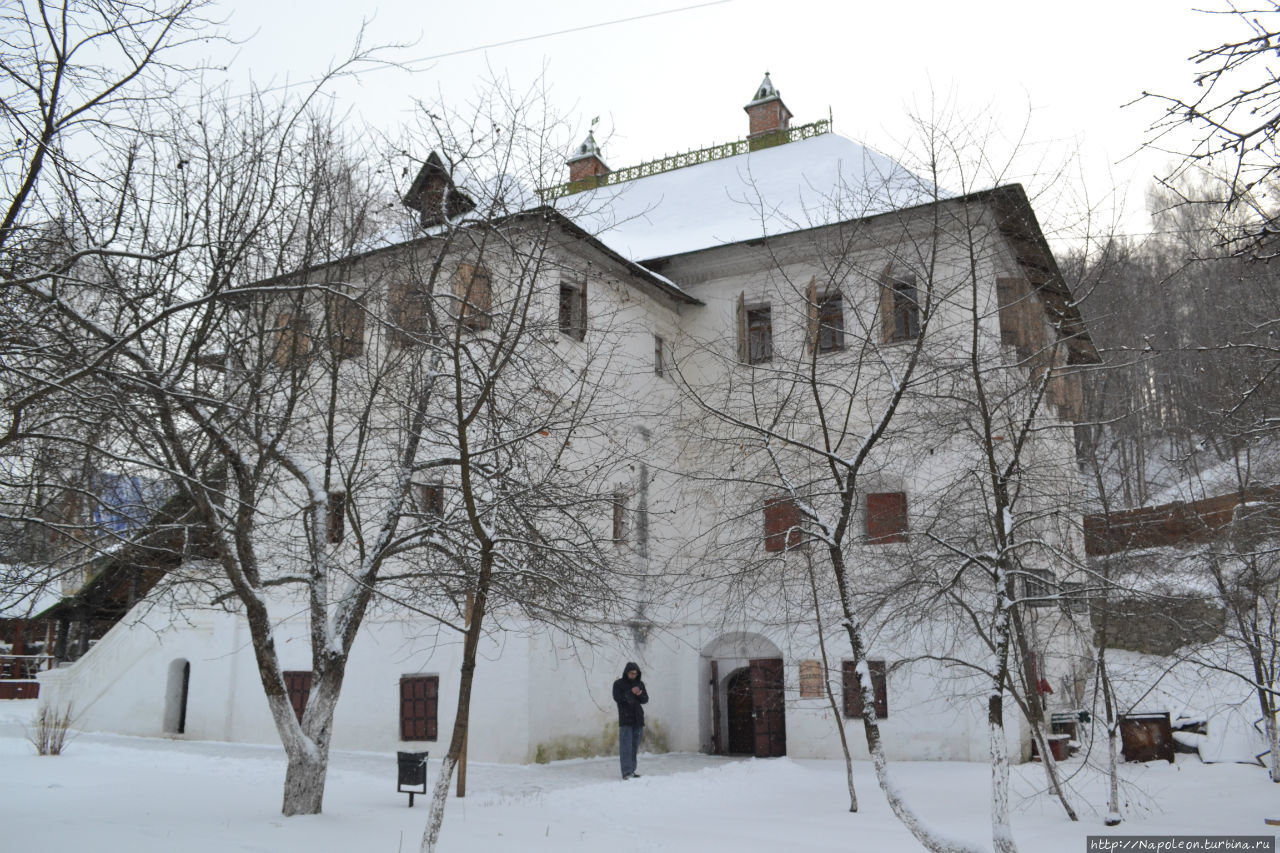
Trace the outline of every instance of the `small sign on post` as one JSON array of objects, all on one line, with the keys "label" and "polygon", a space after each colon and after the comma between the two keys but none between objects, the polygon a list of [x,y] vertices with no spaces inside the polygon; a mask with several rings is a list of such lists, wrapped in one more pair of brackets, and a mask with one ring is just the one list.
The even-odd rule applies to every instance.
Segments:
[{"label": "small sign on post", "polygon": [[398,766],[398,792],[409,794],[409,806],[413,807],[415,794],[427,794],[427,762],[428,752],[397,752]]}]

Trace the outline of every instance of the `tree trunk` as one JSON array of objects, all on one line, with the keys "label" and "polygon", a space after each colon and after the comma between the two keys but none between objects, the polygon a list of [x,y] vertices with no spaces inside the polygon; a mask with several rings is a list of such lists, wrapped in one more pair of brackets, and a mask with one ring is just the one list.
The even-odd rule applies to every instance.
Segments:
[{"label": "tree trunk", "polygon": [[1009,816],[1009,761],[1003,721],[1003,697],[998,685],[989,700],[988,708],[992,777],[991,812],[993,848],[996,853],[1018,853],[1012,834]]},{"label": "tree trunk", "polygon": [[[1118,718],[1106,665],[1105,646],[1099,651],[1098,670],[1103,692],[1103,699],[1105,704],[1107,737],[1109,788],[1108,795],[1108,808],[1105,824],[1109,826],[1119,825],[1122,821],[1119,800],[1119,786],[1117,757],[1118,751]],[[1106,622],[1104,616],[1104,644]]]},{"label": "tree trunk", "polygon": [[328,748],[322,747],[289,751],[299,753],[289,755],[284,788],[282,813],[286,816],[321,814],[327,774]]},{"label": "tree trunk", "polygon": [[853,774],[852,760],[842,714],[831,684],[831,672],[826,647],[821,612],[821,604],[817,589],[812,556],[806,551],[806,556],[813,601],[814,611],[823,670],[823,684],[834,718],[841,745],[845,763],[847,782],[850,799],[849,811],[854,813],[858,812],[858,803]]}]

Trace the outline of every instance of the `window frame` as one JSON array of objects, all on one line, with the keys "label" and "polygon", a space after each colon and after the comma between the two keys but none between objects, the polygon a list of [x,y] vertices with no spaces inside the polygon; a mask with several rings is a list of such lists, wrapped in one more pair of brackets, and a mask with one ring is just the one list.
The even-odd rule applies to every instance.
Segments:
[{"label": "window frame", "polygon": [[837,290],[824,295],[818,302],[816,310],[816,351],[820,354],[844,351],[845,346],[844,303],[843,294]]},{"label": "window frame", "polygon": [[329,350],[336,360],[352,359],[360,357],[364,351],[365,316],[363,307],[357,298],[331,291],[326,293],[327,342]]}]

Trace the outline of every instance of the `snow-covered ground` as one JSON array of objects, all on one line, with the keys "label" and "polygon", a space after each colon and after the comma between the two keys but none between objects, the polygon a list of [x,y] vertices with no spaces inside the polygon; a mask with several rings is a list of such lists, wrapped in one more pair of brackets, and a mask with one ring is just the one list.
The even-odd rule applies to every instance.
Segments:
[{"label": "snow-covered ground", "polygon": [[[279,811],[284,762],[279,748],[81,733],[60,757],[37,757],[23,734],[35,701],[0,702],[0,798],[6,818],[0,849],[148,853],[240,853],[246,851],[333,853],[416,851],[427,812],[425,797],[409,810],[406,795],[395,793],[395,756],[351,751],[333,754],[323,816],[283,818]],[[832,761],[728,759],[680,754],[641,756],[641,779],[622,782],[613,759],[572,761],[538,766],[470,765],[467,798],[451,801],[441,841],[445,851],[699,851],[903,851],[920,849],[889,812],[866,762],[855,767],[861,812],[848,813],[842,763]],[[1269,783],[1262,767],[1231,764],[1203,765],[1193,756],[1180,756],[1178,764],[1125,765],[1128,820],[1114,831],[1101,825],[1102,782],[1076,758],[1066,764],[1082,821],[1071,825],[1054,802],[1036,793],[1043,777],[1035,765],[1014,767],[1014,832],[1023,853],[1081,853],[1090,834],[1271,835],[1263,817],[1280,817],[1280,787]],[[934,830],[989,847],[986,765],[918,762],[893,765],[900,786]]]}]

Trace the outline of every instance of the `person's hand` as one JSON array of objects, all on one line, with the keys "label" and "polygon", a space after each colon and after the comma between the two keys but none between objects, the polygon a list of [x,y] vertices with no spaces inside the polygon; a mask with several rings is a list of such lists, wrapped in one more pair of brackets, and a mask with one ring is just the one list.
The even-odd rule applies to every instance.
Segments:
[{"label": "person's hand", "polygon": [[633,687],[631,692],[635,695],[641,695],[642,691],[643,690],[639,687]]}]

